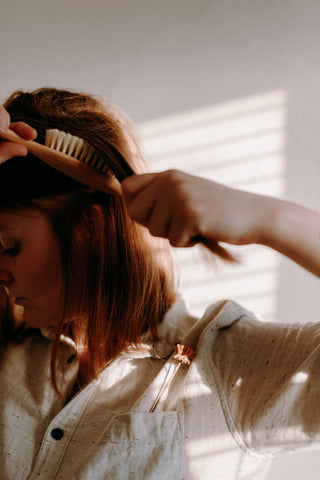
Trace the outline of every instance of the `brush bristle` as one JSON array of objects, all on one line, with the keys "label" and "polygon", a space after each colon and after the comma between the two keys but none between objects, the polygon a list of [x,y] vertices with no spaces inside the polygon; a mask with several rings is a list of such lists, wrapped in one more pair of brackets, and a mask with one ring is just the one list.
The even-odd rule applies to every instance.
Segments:
[{"label": "brush bristle", "polygon": [[102,154],[97,151],[87,142],[81,138],[78,137],[57,129],[50,129],[46,131],[46,136],[45,145],[50,148],[70,156],[93,167],[103,173],[104,173],[108,170],[108,166]]}]

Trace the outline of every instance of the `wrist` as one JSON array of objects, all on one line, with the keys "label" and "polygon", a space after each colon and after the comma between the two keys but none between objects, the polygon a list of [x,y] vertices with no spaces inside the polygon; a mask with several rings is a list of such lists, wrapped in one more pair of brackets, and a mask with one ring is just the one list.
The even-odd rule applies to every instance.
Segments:
[{"label": "wrist", "polygon": [[256,239],[255,243],[273,248],[276,248],[277,238],[281,230],[281,226],[285,215],[286,206],[286,202],[276,198],[264,196],[259,196],[257,203],[257,211],[256,215],[258,216],[256,232]]}]

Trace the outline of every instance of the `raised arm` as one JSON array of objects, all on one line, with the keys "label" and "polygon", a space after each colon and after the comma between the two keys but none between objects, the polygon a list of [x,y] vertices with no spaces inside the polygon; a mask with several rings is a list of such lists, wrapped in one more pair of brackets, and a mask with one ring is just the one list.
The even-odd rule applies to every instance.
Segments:
[{"label": "raised arm", "polygon": [[174,247],[191,247],[200,237],[210,247],[210,242],[223,242],[235,245],[240,245],[256,243],[265,245],[283,254],[314,274],[320,277],[320,213],[286,201],[233,189],[214,182],[173,170],[165,172],[140,175],[128,178],[121,184],[129,213],[137,221],[148,227],[153,235],[166,237]]}]

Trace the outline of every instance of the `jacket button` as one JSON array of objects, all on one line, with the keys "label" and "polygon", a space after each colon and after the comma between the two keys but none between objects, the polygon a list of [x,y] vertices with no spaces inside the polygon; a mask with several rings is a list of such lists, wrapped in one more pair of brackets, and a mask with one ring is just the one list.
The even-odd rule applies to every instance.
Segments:
[{"label": "jacket button", "polygon": [[55,428],[51,430],[51,437],[56,440],[61,440],[64,435],[64,433],[62,429],[58,428]]}]

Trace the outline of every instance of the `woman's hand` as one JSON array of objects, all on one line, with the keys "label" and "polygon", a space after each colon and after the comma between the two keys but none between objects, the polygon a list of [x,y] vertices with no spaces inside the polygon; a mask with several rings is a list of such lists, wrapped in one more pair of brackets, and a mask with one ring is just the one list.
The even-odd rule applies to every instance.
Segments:
[{"label": "woman's hand", "polygon": [[320,276],[320,217],[319,213],[292,203],[270,197],[250,193],[230,188],[214,182],[177,171],[171,170],[166,172],[145,174],[131,177],[122,182],[122,189],[129,213],[133,219],[146,226],[153,235],[167,238],[174,247],[188,247],[200,240],[210,248],[220,242],[238,245],[257,243],[265,245],[283,254],[318,276]]},{"label": "woman's hand", "polygon": [[176,247],[187,247],[193,245],[197,238],[225,242],[238,245],[257,242],[262,224],[260,211],[257,204],[259,197],[255,195],[233,189],[211,181],[174,170],[164,172],[147,174],[130,177],[121,183],[128,210],[131,217],[148,228],[153,235],[168,238],[171,244]]},{"label": "woman's hand", "polygon": [[9,128],[11,129],[27,140],[34,140],[37,136],[37,132],[31,127],[24,122],[20,122],[10,123],[10,116],[3,106],[0,105],[0,164],[13,157],[18,156],[25,156],[28,152],[26,147],[20,144],[5,141],[1,141],[1,131],[6,132]]}]

